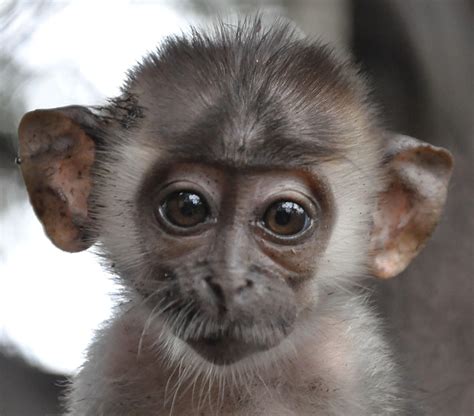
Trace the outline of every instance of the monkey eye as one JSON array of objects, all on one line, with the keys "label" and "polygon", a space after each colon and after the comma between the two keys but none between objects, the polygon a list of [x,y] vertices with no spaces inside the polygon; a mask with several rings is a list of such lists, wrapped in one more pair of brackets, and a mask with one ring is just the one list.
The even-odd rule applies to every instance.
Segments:
[{"label": "monkey eye", "polygon": [[160,214],[173,225],[184,228],[190,228],[206,221],[209,215],[209,211],[208,206],[204,199],[199,195],[190,191],[180,191],[170,194],[162,203],[160,209]]},{"label": "monkey eye", "polygon": [[297,235],[308,228],[311,222],[310,218],[302,206],[292,201],[279,201],[272,204],[266,211],[263,218],[263,226],[275,234],[286,237]]}]

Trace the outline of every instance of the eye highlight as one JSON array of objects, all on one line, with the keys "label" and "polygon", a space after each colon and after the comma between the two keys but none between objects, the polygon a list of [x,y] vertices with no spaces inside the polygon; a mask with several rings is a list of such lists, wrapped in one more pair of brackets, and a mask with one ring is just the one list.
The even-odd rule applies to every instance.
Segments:
[{"label": "eye highlight", "polygon": [[308,228],[311,222],[310,218],[303,207],[294,201],[277,201],[270,206],[266,211],[263,217],[263,225],[271,232],[280,236],[289,237],[299,234]]},{"label": "eye highlight", "polygon": [[196,193],[191,191],[179,191],[169,194],[161,204],[159,212],[165,219],[175,226],[183,228],[190,228],[206,221],[209,216],[209,209],[207,204],[203,197]]}]

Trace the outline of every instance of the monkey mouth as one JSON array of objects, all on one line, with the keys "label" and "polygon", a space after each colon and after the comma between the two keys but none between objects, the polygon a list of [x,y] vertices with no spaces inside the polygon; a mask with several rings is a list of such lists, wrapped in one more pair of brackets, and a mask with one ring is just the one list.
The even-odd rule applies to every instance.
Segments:
[{"label": "monkey mouth", "polygon": [[[220,366],[232,365],[246,358],[258,353],[267,351],[278,346],[294,330],[294,316],[281,316],[258,320],[222,316],[214,319],[206,316],[201,312],[192,308],[183,309],[179,308],[168,311],[169,315],[165,321],[171,333],[182,341],[197,354],[210,363]],[[196,319],[196,315],[201,315],[200,319]],[[176,316],[180,317],[179,321]]]},{"label": "monkey mouth", "polygon": [[218,333],[196,339],[186,340],[186,343],[197,353],[211,363],[224,366],[233,364],[255,353],[265,351],[276,346],[279,342],[275,343],[261,342],[255,341],[249,342],[231,335]]}]

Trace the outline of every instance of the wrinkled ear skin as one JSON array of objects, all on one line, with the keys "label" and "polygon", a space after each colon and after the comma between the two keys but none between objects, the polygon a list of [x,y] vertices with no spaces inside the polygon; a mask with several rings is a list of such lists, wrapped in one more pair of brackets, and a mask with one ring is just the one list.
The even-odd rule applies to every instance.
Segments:
[{"label": "wrinkled ear skin", "polygon": [[91,170],[95,157],[96,146],[93,137],[86,132],[85,124],[92,124],[94,115],[86,108],[76,106],[47,110],[38,110],[27,113],[22,119],[19,126],[19,155],[21,162],[20,167],[33,208],[44,227],[46,234],[57,247],[65,251],[74,252],[85,250],[95,242],[90,232],[89,198],[92,185]]},{"label": "wrinkled ear skin", "polygon": [[372,273],[377,277],[385,279],[393,277],[403,271],[414,257],[420,252],[439,221],[446,198],[448,185],[453,166],[453,159],[450,153],[445,149],[433,146],[413,138],[400,135],[393,135],[388,138],[384,160],[388,170],[388,180],[384,190],[379,197],[376,211],[373,218],[373,225],[371,243]]}]

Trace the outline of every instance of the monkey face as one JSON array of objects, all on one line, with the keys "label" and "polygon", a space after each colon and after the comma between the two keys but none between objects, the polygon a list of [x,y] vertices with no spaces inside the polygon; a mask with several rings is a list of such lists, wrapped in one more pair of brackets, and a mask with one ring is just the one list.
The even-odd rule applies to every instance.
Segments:
[{"label": "monkey face", "polygon": [[331,220],[328,207],[329,202],[319,182],[307,172],[296,171],[250,169],[237,171],[223,166],[194,163],[178,163],[151,176],[141,191],[138,204],[144,210],[136,224],[145,239],[152,272],[144,279],[136,282],[136,288],[143,296],[154,298],[152,302],[169,331],[210,362],[223,365],[233,363],[256,352],[268,350],[280,344],[293,330],[299,314],[307,305],[303,296],[305,284],[314,274],[318,264],[312,260],[324,249]]}]

